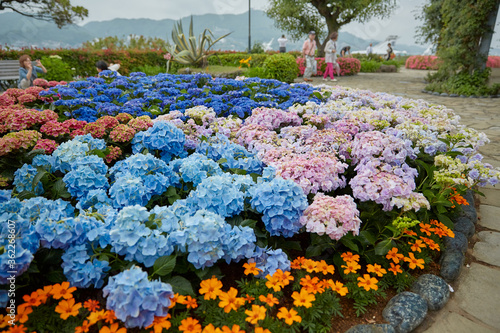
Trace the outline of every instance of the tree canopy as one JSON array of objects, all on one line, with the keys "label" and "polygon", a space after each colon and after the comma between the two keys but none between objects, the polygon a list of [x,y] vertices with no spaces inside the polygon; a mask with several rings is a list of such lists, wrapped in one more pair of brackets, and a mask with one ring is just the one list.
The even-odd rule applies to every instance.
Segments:
[{"label": "tree canopy", "polygon": [[396,0],[352,0],[348,1],[322,0],[269,0],[270,5],[267,11],[267,15],[274,20],[277,27],[285,31],[290,35],[291,39],[298,40],[305,37],[308,32],[312,30],[316,31],[316,41],[322,51],[327,41],[327,36],[333,32],[338,31],[340,27],[353,21],[363,22],[373,17],[387,17],[396,6]]},{"label": "tree canopy", "polygon": [[26,16],[41,20],[52,21],[60,28],[65,25],[72,24],[78,19],[82,19],[88,16],[88,10],[81,6],[72,6],[70,0],[0,0],[0,11],[8,9],[20,14]]}]

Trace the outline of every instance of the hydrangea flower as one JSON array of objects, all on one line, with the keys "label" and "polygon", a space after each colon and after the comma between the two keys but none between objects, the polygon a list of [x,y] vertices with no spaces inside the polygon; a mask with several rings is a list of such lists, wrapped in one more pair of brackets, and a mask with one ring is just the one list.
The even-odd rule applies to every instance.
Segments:
[{"label": "hydrangea flower", "polygon": [[25,191],[33,191],[36,195],[40,195],[44,193],[44,189],[42,183],[38,182],[34,188],[33,185],[33,181],[38,173],[37,169],[31,165],[25,163],[23,166],[15,171],[13,184],[15,187],[18,193]]},{"label": "hydrangea flower", "polygon": [[93,190],[110,188],[106,175],[108,168],[102,159],[95,155],[91,155],[89,156],[84,156],[76,158],[70,165],[70,170],[63,178],[63,180],[69,193],[78,199],[84,196],[89,192]]},{"label": "hydrangea flower", "polygon": [[103,261],[96,259],[91,260],[89,253],[92,254],[88,245],[82,244],[83,245],[78,245],[68,248],[62,256],[63,262],[61,266],[66,277],[72,286],[79,288],[88,288],[92,286],[95,288],[101,288],[104,283],[104,279],[106,276],[106,272],[110,270],[109,264],[107,261]]},{"label": "hydrangea flower", "polygon": [[109,282],[103,289],[103,294],[106,299],[106,308],[113,311],[118,319],[124,322],[127,328],[131,328],[136,327],[143,328],[152,324],[155,317],[163,317],[167,315],[171,300],[174,294],[170,285],[157,280],[149,281],[147,273],[143,271],[137,265],[109,278]]},{"label": "hydrangea flower", "polygon": [[178,159],[171,162],[172,167],[180,174],[182,180],[186,183],[191,182],[196,187],[205,179],[212,176],[217,175],[222,175],[223,173],[222,169],[220,168],[219,164],[203,155],[196,153],[194,153],[183,159]]},{"label": "hydrangea flower", "polygon": [[145,131],[137,133],[132,141],[132,148],[134,153],[140,152],[145,148],[151,151],[159,151],[163,160],[168,163],[172,158],[174,156],[181,156],[186,153],[184,151],[185,136],[183,132],[173,125],[167,122],[155,122],[153,126]]},{"label": "hydrangea flower", "polygon": [[273,275],[279,268],[283,271],[289,271],[291,264],[286,253],[281,250],[283,249],[275,249],[256,247],[255,251],[252,256],[248,261],[250,263],[256,263],[256,267],[262,271],[257,276],[264,279],[267,275]]}]

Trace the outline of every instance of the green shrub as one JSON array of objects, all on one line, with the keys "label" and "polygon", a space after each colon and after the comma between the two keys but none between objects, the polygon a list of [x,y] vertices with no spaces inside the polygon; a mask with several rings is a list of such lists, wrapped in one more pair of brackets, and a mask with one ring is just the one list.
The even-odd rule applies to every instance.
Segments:
[{"label": "green shrub", "polygon": [[266,70],[262,67],[251,67],[247,69],[244,74],[247,77],[257,77],[265,79],[268,78]]},{"label": "green shrub", "polygon": [[483,96],[496,95],[500,93],[500,84],[494,84],[490,86],[488,85],[488,81],[491,69],[487,68],[482,71],[476,71],[471,75],[465,72],[453,75],[447,78],[441,76],[439,72],[431,76],[432,83],[426,86],[426,90],[435,92],[471,96],[473,95],[478,96]]},{"label": "green shrub", "polygon": [[41,62],[47,70],[47,73],[40,74],[40,78],[41,77],[49,81],[72,81],[74,72],[68,64],[64,62],[60,56],[56,55],[50,56],[41,58]]},{"label": "green shrub", "polygon": [[264,63],[264,68],[267,74],[268,78],[275,79],[284,82],[288,83],[292,83],[299,73],[299,68],[294,57],[291,55],[284,53],[282,54],[275,54],[268,57]]},{"label": "green shrub", "polygon": [[381,65],[381,63],[374,60],[363,60],[365,61],[361,61],[361,67],[360,72],[367,72],[365,73],[377,72],[379,69]]},{"label": "green shrub", "polygon": [[250,62],[249,62],[251,67],[262,67],[265,61],[269,56],[269,55],[265,53],[259,54],[237,53],[227,53],[223,54],[213,54],[208,57],[208,64],[210,65],[231,66],[240,67],[240,60],[247,59],[250,55],[252,58]]},{"label": "green shrub", "polygon": [[165,73],[166,71],[166,65],[164,66],[154,66],[146,64],[144,65],[143,65],[133,68],[132,72],[142,72],[149,76],[161,74],[159,73]]}]

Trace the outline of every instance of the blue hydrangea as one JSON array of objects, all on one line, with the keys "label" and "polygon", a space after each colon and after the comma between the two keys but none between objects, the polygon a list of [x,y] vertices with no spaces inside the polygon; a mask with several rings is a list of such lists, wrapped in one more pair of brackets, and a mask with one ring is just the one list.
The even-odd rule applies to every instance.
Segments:
[{"label": "blue hydrangea", "polygon": [[256,247],[255,252],[249,261],[256,263],[256,268],[260,269],[261,271],[257,277],[265,278],[268,274],[272,276],[279,268],[283,271],[289,271],[291,263],[286,253],[279,249],[274,250],[267,248]]},{"label": "blue hydrangea", "polygon": [[79,157],[85,156],[90,151],[88,143],[84,143],[73,139],[73,140],[65,142],[58,146],[52,155],[55,159],[54,164],[54,169],[59,171],[66,172],[70,170],[71,163]]},{"label": "blue hydrangea", "polygon": [[253,229],[249,227],[244,227],[238,226],[230,227],[228,224],[226,227],[226,237],[224,238],[223,247],[224,253],[223,258],[228,264],[232,261],[237,262],[245,258],[249,258],[253,255],[255,248],[256,237]]},{"label": "blue hydrangea", "polygon": [[195,153],[184,159],[176,159],[170,163],[174,169],[178,171],[181,176],[181,179],[185,182],[192,182],[195,187],[199,185],[205,178],[216,175],[221,175],[223,172],[219,165],[219,164],[203,155]]},{"label": "blue hydrangea", "polygon": [[102,189],[98,189],[94,190],[90,190],[84,195],[80,197],[75,207],[80,210],[86,210],[91,208],[98,211],[101,207],[108,206],[112,206],[112,202],[108,195],[106,191]]},{"label": "blue hydrangea", "polygon": [[120,177],[111,186],[109,190],[109,195],[113,203],[113,207],[118,208],[133,205],[139,205],[144,206],[151,198],[150,193],[144,184],[142,179],[127,172],[125,173],[120,173]]},{"label": "blue hydrangea", "polygon": [[72,162],[70,166],[71,170],[63,177],[63,180],[69,193],[78,199],[84,196],[89,192],[93,190],[110,188],[106,176],[107,170],[108,168],[102,159],[95,155],[91,155],[89,156],[85,156],[79,157]]},{"label": "blue hydrangea", "polygon": [[102,205],[101,207],[97,208],[95,212],[87,211],[81,211],[80,214],[86,214],[95,215],[99,216],[101,223],[96,227],[88,231],[86,236],[89,242],[93,242],[99,245],[103,249],[111,244],[110,230],[111,230],[117,217],[119,212],[110,206],[106,205]]},{"label": "blue hydrangea", "polygon": [[271,236],[278,236],[291,237],[298,232],[301,227],[299,220],[303,212],[308,206],[307,198],[300,187],[291,180],[286,180],[282,178],[276,178],[268,182],[262,182],[248,190],[251,196],[250,201],[252,208],[263,214],[263,221],[267,230],[269,231]]},{"label": "blue hydrangea", "polygon": [[258,183],[267,182],[269,182],[273,180],[276,176],[276,168],[272,166],[267,166],[263,169],[262,176],[257,179]]},{"label": "blue hydrangea", "polygon": [[41,197],[35,197],[30,199],[22,201],[22,206],[19,213],[22,217],[28,219],[31,223],[35,223],[39,220],[51,219],[52,220],[59,220],[70,217],[74,217],[75,215],[74,211],[75,211],[74,207],[68,202],[64,201],[60,199],[55,200],[51,200]]},{"label": "blue hydrangea", "polygon": [[66,277],[72,286],[80,288],[88,288],[92,286],[95,288],[101,288],[104,283],[103,279],[107,276],[106,272],[110,270],[109,263],[106,261],[102,261],[95,258],[91,261],[89,254],[93,254],[88,245],[82,244],[83,245],[78,245],[68,248],[62,256],[63,262],[61,266]]},{"label": "blue hydrangea", "polygon": [[0,307],[2,308],[6,308],[10,299],[8,295],[8,291],[4,289],[1,289],[0,292]]},{"label": "blue hydrangea", "polygon": [[231,176],[226,174],[219,176],[213,176],[203,180],[194,191],[191,191],[187,199],[187,203],[196,209],[204,209],[215,213],[225,217],[230,217],[238,214],[242,212],[244,208],[244,193],[239,190],[239,186],[233,184]]},{"label": "blue hydrangea", "polygon": [[87,134],[85,135],[80,135],[75,137],[72,141],[76,142],[85,143],[89,146],[90,150],[102,150],[106,149],[106,144],[105,140],[101,139],[93,138],[91,134]]},{"label": "blue hydrangea", "polygon": [[35,167],[43,167],[47,172],[52,173],[55,171],[55,159],[56,158],[51,155],[50,155],[41,154],[34,157],[31,164]]},{"label": "blue hydrangea", "polygon": [[112,247],[112,251],[120,255],[124,255],[127,260],[134,260],[143,264],[147,267],[151,267],[157,258],[173,253],[173,248],[168,241],[166,236],[161,233],[159,229],[151,229],[146,226],[151,214],[143,206],[130,206],[122,209],[119,213],[109,233]]},{"label": "blue hydrangea", "polygon": [[13,184],[15,188],[18,193],[25,191],[34,191],[35,195],[40,195],[44,193],[42,182],[38,182],[34,189],[33,186],[33,181],[38,172],[36,168],[28,164],[24,164],[23,166],[15,171]]},{"label": "blue hydrangea", "polygon": [[110,310],[113,310],[117,318],[125,323],[126,328],[138,327],[143,328],[152,324],[155,316],[160,317],[166,316],[174,294],[170,285],[162,282],[159,280],[149,281],[147,273],[141,270],[141,268],[135,266],[109,278],[108,285],[103,288],[103,294],[107,299],[106,307]]},{"label": "blue hydrangea", "polygon": [[0,203],[6,202],[7,201],[11,199],[12,194],[12,190],[0,190]]},{"label": "blue hydrangea", "polygon": [[145,148],[150,151],[157,151],[161,153],[161,159],[168,163],[174,156],[184,156],[186,153],[184,149],[185,137],[184,132],[172,124],[167,122],[155,122],[154,125],[147,130],[137,133],[132,141],[133,153],[141,152]]}]

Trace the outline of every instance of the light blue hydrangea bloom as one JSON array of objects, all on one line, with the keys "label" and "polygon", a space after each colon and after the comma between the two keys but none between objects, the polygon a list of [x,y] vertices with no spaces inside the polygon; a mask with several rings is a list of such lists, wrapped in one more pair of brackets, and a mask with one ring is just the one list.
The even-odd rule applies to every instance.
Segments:
[{"label": "light blue hydrangea bloom", "polygon": [[110,270],[109,264],[107,261],[103,261],[96,259],[90,260],[89,252],[92,254],[88,245],[82,244],[83,245],[78,245],[68,248],[62,256],[63,262],[61,266],[65,275],[72,286],[80,288],[88,288],[92,286],[95,288],[101,288],[104,283],[104,279],[106,276],[106,272]]},{"label": "light blue hydrangea bloom", "polygon": [[181,179],[185,182],[192,182],[195,187],[199,185],[205,178],[216,175],[222,175],[223,173],[222,169],[220,168],[219,164],[203,155],[195,153],[184,159],[179,159],[172,161],[170,165],[172,165],[174,169],[177,169],[181,176]]},{"label": "light blue hydrangea bloom", "polygon": [[117,318],[125,323],[126,328],[138,327],[143,328],[149,326],[153,321],[155,316],[159,317],[163,317],[167,315],[173,294],[172,287],[168,284],[164,283],[159,280],[149,281],[147,273],[141,270],[141,268],[135,266],[109,278],[108,285],[103,288],[103,294],[107,299],[106,308],[114,311]]},{"label": "light blue hydrangea bloom", "polygon": [[288,258],[287,254],[280,249],[273,250],[268,248],[263,248],[257,247],[254,254],[248,262],[256,263],[256,267],[260,269],[261,271],[257,277],[265,278],[268,274],[272,276],[276,271],[276,270],[280,269],[283,271],[289,271],[291,263]]},{"label": "light blue hydrangea bloom", "polygon": [[17,192],[19,193],[23,191],[33,191],[37,195],[42,195],[44,192],[43,185],[39,181],[35,188],[33,188],[33,181],[38,172],[36,168],[28,164],[24,164],[23,166],[15,171],[13,184]]},{"label": "light blue hydrangea bloom", "polygon": [[12,190],[0,190],[0,203],[6,202],[7,201],[11,199],[12,194]]},{"label": "light blue hydrangea bloom", "polygon": [[78,199],[84,196],[89,192],[93,190],[110,188],[106,175],[108,168],[102,159],[95,155],[91,155],[89,156],[85,156],[79,157],[72,162],[70,166],[70,170],[63,178],[63,180],[69,193]]},{"label": "light blue hydrangea bloom", "polygon": [[168,163],[174,156],[185,156],[186,154],[184,149],[185,139],[184,133],[174,125],[168,122],[159,121],[154,123],[154,125],[147,130],[137,133],[132,141],[132,148],[134,153],[140,153],[144,148],[150,151],[157,151],[161,153],[161,159]]}]

